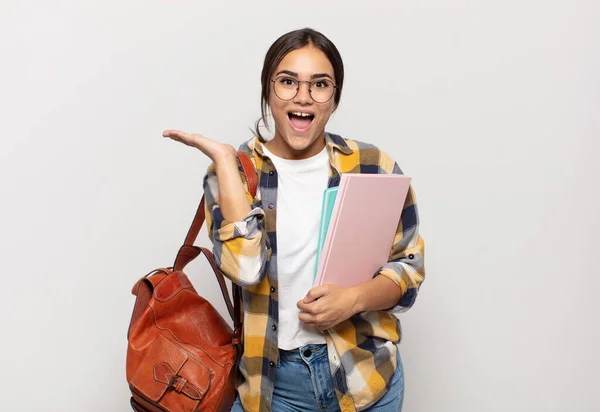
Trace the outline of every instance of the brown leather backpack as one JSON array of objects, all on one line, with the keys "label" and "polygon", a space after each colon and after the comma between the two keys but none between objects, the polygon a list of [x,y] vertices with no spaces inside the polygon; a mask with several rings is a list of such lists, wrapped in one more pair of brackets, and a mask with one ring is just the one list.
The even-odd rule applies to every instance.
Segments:
[{"label": "brown leather backpack", "polygon": [[[154,270],[142,278],[134,285],[132,293],[137,296],[128,332],[127,369],[126,374],[132,396],[130,401],[134,411],[144,412],[153,411],[183,412],[194,411],[229,411],[236,397],[237,363],[242,353],[241,338],[241,296],[239,287],[233,284],[233,305],[222,274],[214,262],[212,253],[208,249],[193,246],[205,218],[203,197],[183,245],[178,253],[173,267]],[[234,326],[233,330],[208,301],[198,294],[183,271],[186,265],[202,253],[207,258],[216,276]],[[257,178],[254,166],[246,154],[239,152],[238,156],[251,193],[254,197],[257,187]]]}]

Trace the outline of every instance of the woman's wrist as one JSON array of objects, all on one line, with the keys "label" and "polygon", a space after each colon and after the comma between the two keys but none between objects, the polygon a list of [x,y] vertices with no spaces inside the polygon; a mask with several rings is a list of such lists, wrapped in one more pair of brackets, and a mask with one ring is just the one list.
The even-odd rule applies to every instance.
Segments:
[{"label": "woman's wrist", "polygon": [[353,287],[347,288],[352,297],[354,303],[352,307],[353,313],[358,313],[366,311],[379,310],[385,310],[394,306],[400,298],[402,294],[401,289],[391,280],[384,276],[376,276],[376,277]]},{"label": "woman's wrist", "polygon": [[234,167],[237,171],[237,154],[234,149],[233,151],[229,150],[224,150],[214,155],[213,159],[212,159],[215,165],[215,169],[218,171],[220,169]]},{"label": "woman's wrist", "polygon": [[350,295],[350,300],[352,303],[351,309],[352,315],[354,315],[364,311],[364,304],[360,287],[358,285],[351,287],[347,288],[347,291]]}]

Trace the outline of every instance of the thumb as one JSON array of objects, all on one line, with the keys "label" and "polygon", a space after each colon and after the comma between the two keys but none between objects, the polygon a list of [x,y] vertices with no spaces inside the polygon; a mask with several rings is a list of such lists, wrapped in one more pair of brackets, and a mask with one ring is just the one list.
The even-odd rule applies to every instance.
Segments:
[{"label": "thumb", "polygon": [[318,299],[323,296],[324,296],[328,293],[329,289],[327,285],[321,285],[316,287],[309,290],[303,301],[305,302],[303,303],[310,303]]}]

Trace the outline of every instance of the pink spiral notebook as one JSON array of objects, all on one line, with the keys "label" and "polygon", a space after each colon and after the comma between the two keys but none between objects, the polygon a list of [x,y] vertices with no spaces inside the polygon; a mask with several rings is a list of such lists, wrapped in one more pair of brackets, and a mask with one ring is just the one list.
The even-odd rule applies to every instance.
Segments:
[{"label": "pink spiral notebook", "polygon": [[325,284],[336,284],[343,287],[349,287],[370,280],[381,267],[387,262],[412,178],[403,175],[353,174],[342,174],[339,188],[322,251],[319,260],[314,286]]}]

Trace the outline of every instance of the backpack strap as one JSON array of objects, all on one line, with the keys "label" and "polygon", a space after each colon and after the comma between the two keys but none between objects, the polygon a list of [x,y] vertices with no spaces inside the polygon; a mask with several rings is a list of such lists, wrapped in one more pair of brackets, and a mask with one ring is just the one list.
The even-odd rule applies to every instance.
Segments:
[{"label": "backpack strap", "polygon": [[[173,271],[183,270],[186,265],[196,258],[199,254],[204,254],[208,260],[215,274],[229,313],[234,323],[234,341],[240,342],[241,329],[242,325],[241,306],[241,289],[238,285],[232,284],[233,298],[233,304],[232,304],[226,285],[224,277],[217,265],[215,264],[213,255],[211,251],[205,248],[194,246],[195,241],[205,220],[205,197],[203,196],[200,203],[183,245],[180,249],[175,260]],[[258,177],[256,171],[252,162],[247,154],[243,152],[237,152],[238,159],[246,179],[247,184],[252,197],[256,196],[258,184]]]}]

